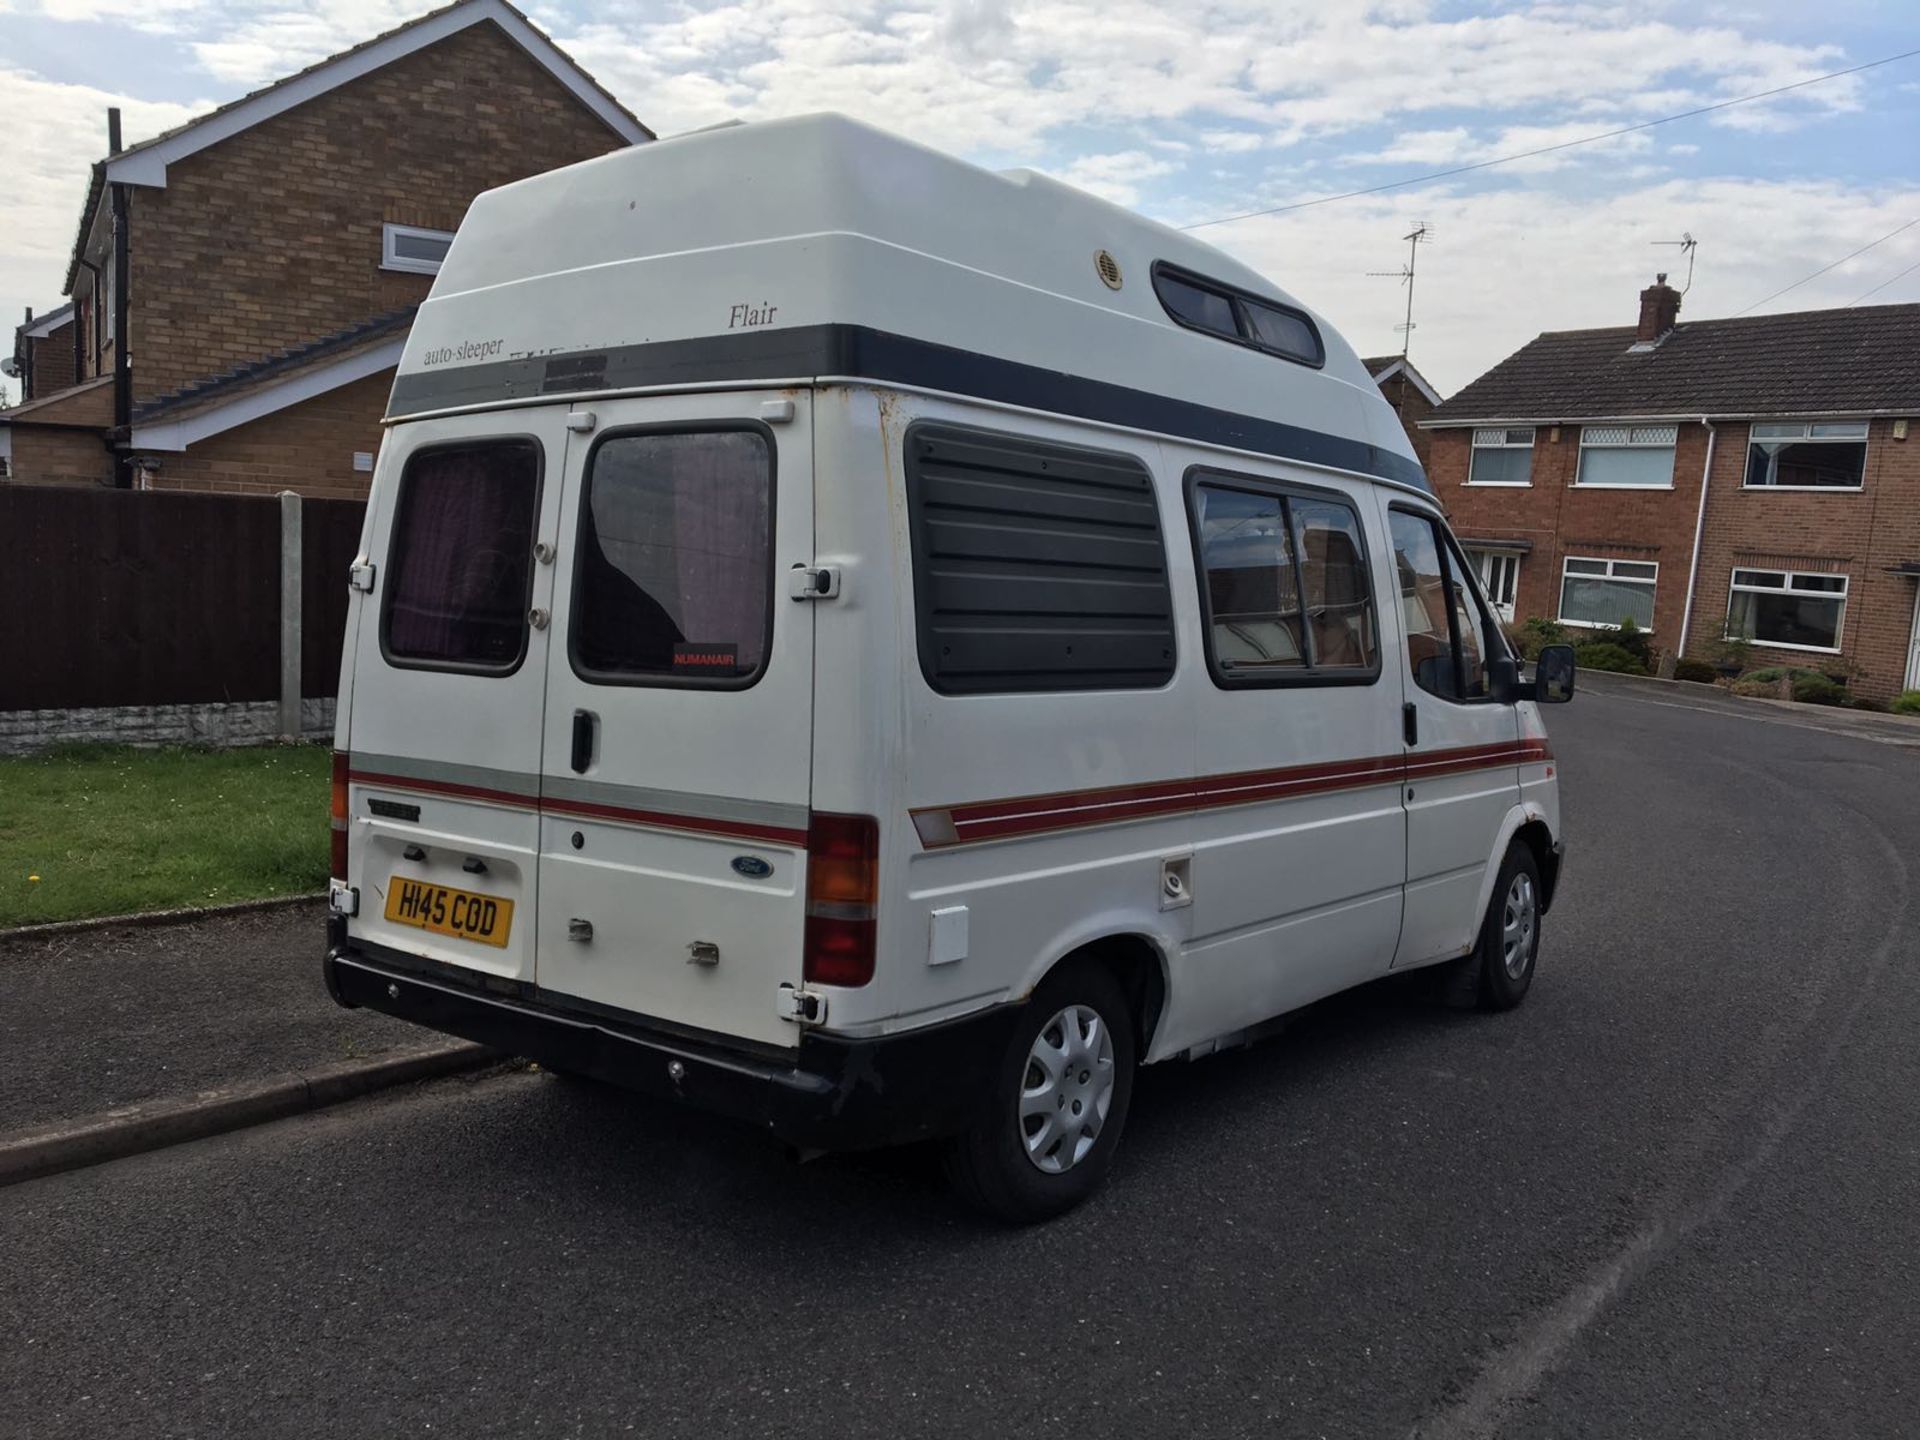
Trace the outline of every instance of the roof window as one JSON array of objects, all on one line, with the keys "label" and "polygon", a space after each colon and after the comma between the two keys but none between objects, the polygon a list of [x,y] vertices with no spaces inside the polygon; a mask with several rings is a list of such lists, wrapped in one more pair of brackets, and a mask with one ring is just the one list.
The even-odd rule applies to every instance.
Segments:
[{"label": "roof window", "polygon": [[1152,272],[1155,291],[1167,313],[1177,324],[1318,369],[1325,361],[1325,346],[1314,324],[1307,314],[1157,261]]}]

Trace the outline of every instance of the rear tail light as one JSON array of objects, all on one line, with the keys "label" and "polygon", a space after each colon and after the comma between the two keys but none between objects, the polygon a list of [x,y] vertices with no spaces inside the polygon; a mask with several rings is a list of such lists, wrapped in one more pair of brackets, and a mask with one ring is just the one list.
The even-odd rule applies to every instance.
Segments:
[{"label": "rear tail light", "polygon": [[331,874],[333,879],[345,882],[347,876],[348,800],[349,754],[335,751],[332,757],[331,784]]},{"label": "rear tail light", "polygon": [[846,986],[863,986],[873,978],[875,963],[875,919],[878,890],[878,822],[873,817],[816,813],[810,817],[808,847],[809,854],[803,971],[806,982]]}]

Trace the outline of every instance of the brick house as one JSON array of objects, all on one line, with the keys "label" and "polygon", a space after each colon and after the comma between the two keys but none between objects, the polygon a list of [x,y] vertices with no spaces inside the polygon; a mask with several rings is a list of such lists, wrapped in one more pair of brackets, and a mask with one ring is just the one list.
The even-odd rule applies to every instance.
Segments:
[{"label": "brick house", "polygon": [[1361,361],[1388,402],[1395,410],[1422,465],[1427,465],[1431,434],[1421,425],[1441,402],[1441,396],[1404,355],[1365,358]]},{"label": "brick house", "polygon": [[1542,334],[1429,414],[1429,474],[1492,598],[1508,617],[1551,616],[1573,626],[1616,624],[1630,614],[1664,652],[1713,659],[1729,635],[1752,639],[1754,663],[1796,665],[1851,674],[1856,692],[1880,698],[1920,684],[1920,435],[1909,436],[1920,407],[1920,303],[1678,323],[1680,296],[1661,278],[1644,292],[1637,326]]},{"label": "brick house", "polygon": [[0,457],[13,480],[188,489],[364,496],[391,379],[411,321],[470,201],[481,191],[654,137],[506,0],[461,0],[159,136],[123,150],[111,115],[108,157],[94,166],[66,281],[69,304],[16,330],[13,363],[25,387],[23,404],[0,414]]}]

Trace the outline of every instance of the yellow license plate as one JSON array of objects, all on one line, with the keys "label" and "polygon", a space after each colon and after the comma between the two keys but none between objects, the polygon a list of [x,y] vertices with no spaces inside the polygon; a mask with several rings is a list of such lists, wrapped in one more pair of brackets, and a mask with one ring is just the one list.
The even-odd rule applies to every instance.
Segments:
[{"label": "yellow license plate", "polygon": [[409,925],[442,935],[500,947],[507,945],[513,911],[513,901],[402,877],[392,877],[384,915],[389,922]]}]

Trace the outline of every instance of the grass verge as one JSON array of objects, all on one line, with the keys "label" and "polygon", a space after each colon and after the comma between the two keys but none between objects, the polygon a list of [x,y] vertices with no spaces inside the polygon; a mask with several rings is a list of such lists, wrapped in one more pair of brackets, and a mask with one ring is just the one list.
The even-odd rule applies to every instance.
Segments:
[{"label": "grass verge", "polygon": [[0,758],[0,927],[231,902],[323,890],[327,879],[329,753],[324,747],[302,745],[223,750],[74,745],[32,756]]}]

